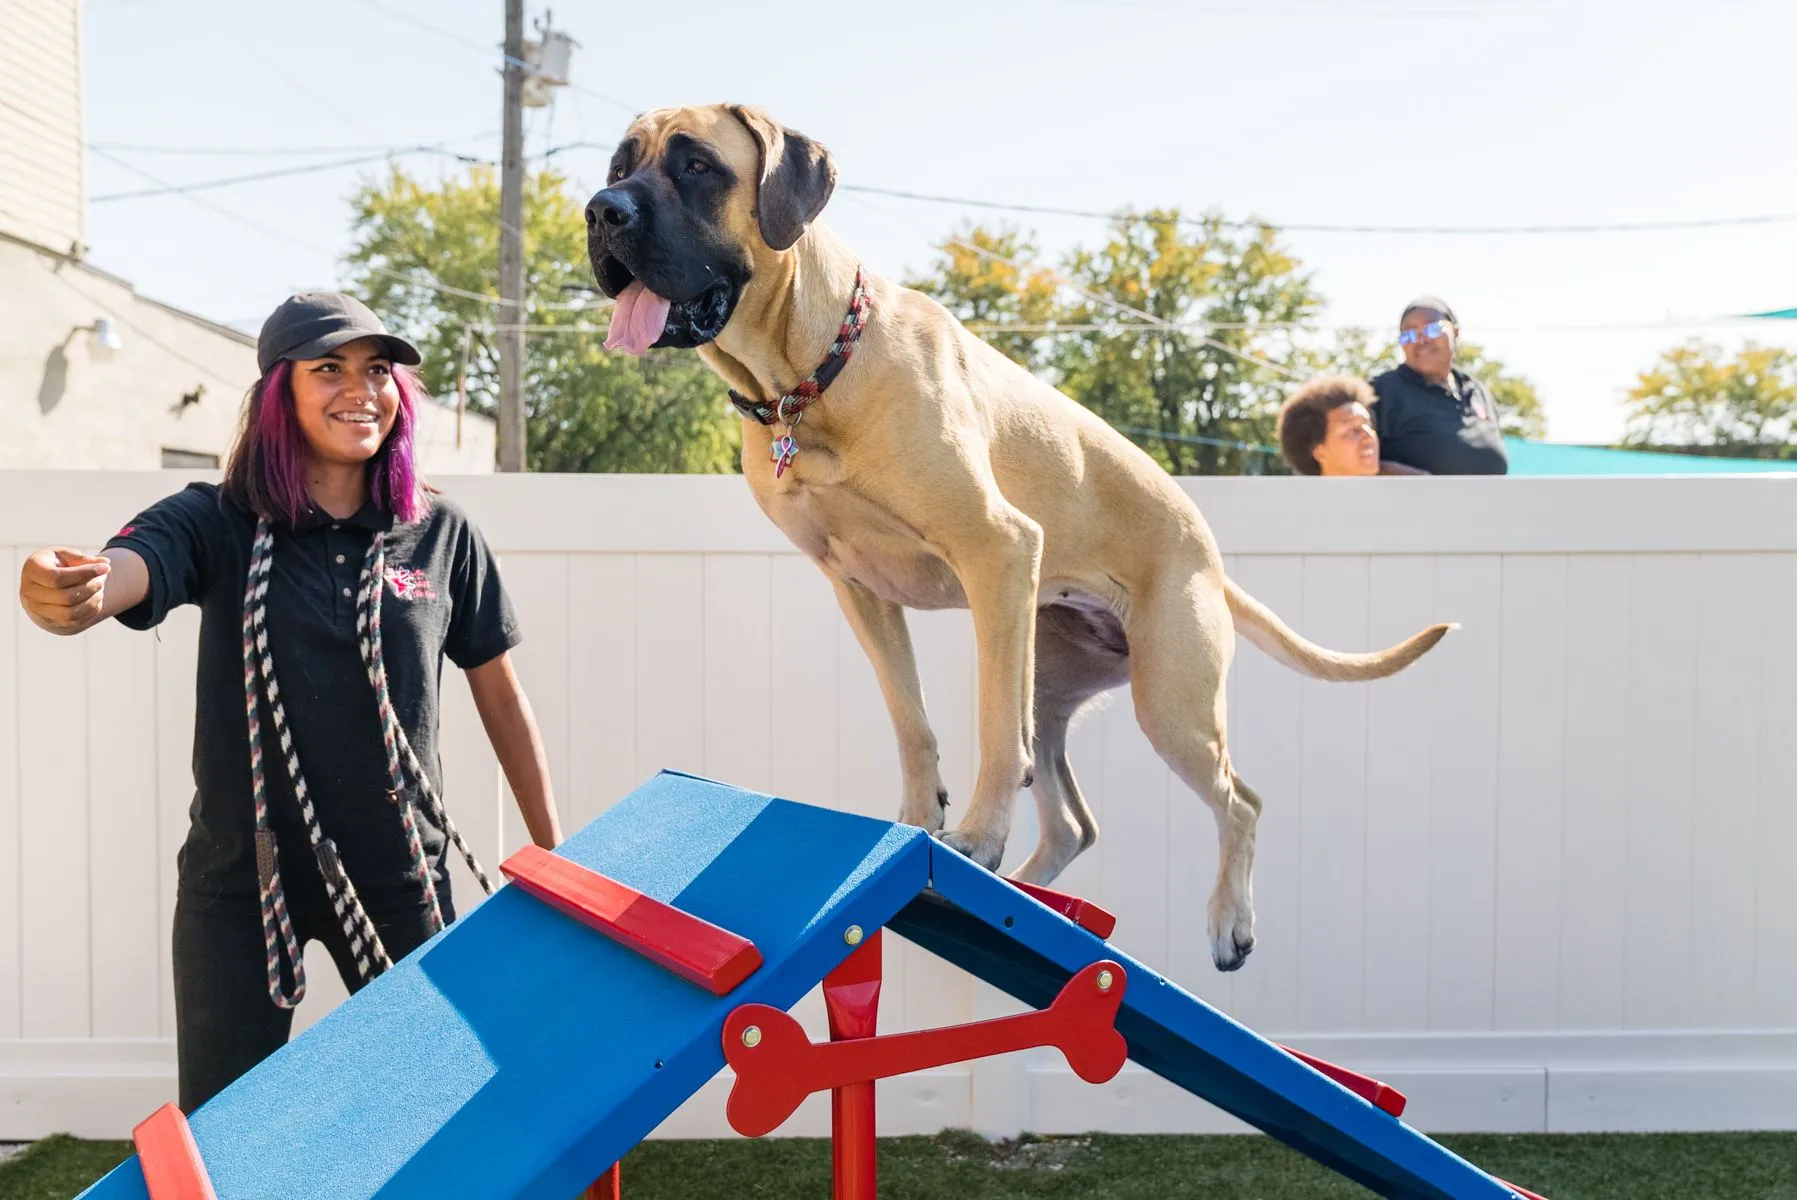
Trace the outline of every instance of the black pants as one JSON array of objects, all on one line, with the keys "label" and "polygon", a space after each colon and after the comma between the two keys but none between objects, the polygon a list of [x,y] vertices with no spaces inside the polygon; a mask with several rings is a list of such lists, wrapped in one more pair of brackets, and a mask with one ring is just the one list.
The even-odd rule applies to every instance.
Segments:
[{"label": "black pants", "polygon": [[[268,994],[265,945],[259,909],[254,901],[226,903],[178,896],[173,925],[173,980],[175,993],[180,1107],[189,1114],[285,1044],[290,1036],[293,1011],[276,1006]],[[322,895],[306,899],[290,897],[290,914],[301,948],[314,939],[326,945],[347,988],[353,993],[364,984],[338,917]],[[368,908],[389,957],[396,963],[432,935],[428,906],[421,900],[400,908]],[[444,921],[454,921],[453,903],[447,881],[437,883]],[[294,982],[282,951],[283,987],[290,992]]]}]

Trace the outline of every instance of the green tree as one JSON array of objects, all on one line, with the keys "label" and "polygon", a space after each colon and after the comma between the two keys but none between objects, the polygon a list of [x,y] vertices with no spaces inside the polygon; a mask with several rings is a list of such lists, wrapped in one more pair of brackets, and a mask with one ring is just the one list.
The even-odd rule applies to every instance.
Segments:
[{"label": "green tree", "polygon": [[1176,208],[1117,218],[1104,245],[1071,253],[1065,271],[1083,292],[1069,303],[1068,323],[1102,325],[1138,319],[1100,302],[1098,297],[1180,328],[1114,328],[1058,341],[1056,362],[1063,385],[1075,398],[1133,436],[1162,464],[1175,474],[1235,474],[1266,469],[1269,457],[1252,447],[1272,444],[1278,406],[1292,383],[1289,364],[1298,356],[1291,328],[1313,318],[1322,301],[1297,259],[1279,244],[1276,231],[1265,225],[1245,234],[1231,233],[1214,214],[1194,225],[1185,222]]},{"label": "green tree", "polygon": [[1746,457],[1786,458],[1797,415],[1797,351],[1750,342],[1731,360],[1720,346],[1695,339],[1665,351],[1654,365],[1641,373],[1625,400],[1628,416],[1624,444],[1676,448],[1713,448]]},{"label": "green tree", "polygon": [[[1497,407],[1502,433],[1536,441],[1546,436],[1546,415],[1534,384],[1476,343],[1462,340],[1456,348],[1455,367],[1484,384]],[[1380,337],[1365,330],[1345,330],[1311,359],[1314,370],[1352,374],[1368,379],[1403,362],[1395,337]]]},{"label": "green tree", "polygon": [[[1280,469],[1277,458],[1256,448],[1271,444],[1278,405],[1293,380],[1285,364],[1297,355],[1292,332],[1281,328],[1240,328],[1300,324],[1313,316],[1320,302],[1308,276],[1268,227],[1232,236],[1218,217],[1187,223],[1175,209],[1116,218],[1104,245],[1072,252],[1057,272],[1042,266],[1034,238],[1010,230],[964,229],[942,243],[932,268],[911,283],[941,300],[956,315],[979,326],[982,336],[1109,421],[1175,473],[1210,474]],[[1035,328],[1013,334],[1001,329],[1006,323]],[[1043,325],[1062,325],[1061,332],[1036,332]]]},{"label": "green tree", "polygon": [[[906,285],[932,296],[997,349],[1028,369],[1039,370],[1047,364],[1049,342],[1041,327],[1056,319],[1058,286],[1052,273],[1039,266],[1039,247],[1033,237],[1011,228],[992,230],[976,225],[965,225],[938,245],[939,256],[929,273],[905,279]],[[999,326],[1022,326],[1019,332],[1007,332]]]},{"label": "green tree", "polygon": [[[566,178],[546,170],[528,178],[525,193],[527,336],[525,383],[528,467],[537,471],[587,472],[720,473],[738,469],[741,426],[725,401],[723,385],[690,352],[652,352],[642,360],[605,351],[591,311],[575,304],[591,288],[581,204],[568,193]],[[496,311],[490,302],[440,291],[436,284],[497,299],[499,187],[492,169],[476,167],[434,186],[395,168],[387,178],[364,187],[352,200],[352,246],[346,257],[354,291],[398,331],[414,339],[423,354],[423,381],[440,398],[454,395],[465,335],[469,336],[468,387],[470,409],[496,415],[498,400],[498,346],[490,330]]]}]

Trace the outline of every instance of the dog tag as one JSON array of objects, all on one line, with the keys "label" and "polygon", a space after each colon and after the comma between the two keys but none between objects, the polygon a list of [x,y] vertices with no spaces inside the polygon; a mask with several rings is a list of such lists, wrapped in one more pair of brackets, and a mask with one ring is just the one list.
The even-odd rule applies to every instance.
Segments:
[{"label": "dog tag", "polygon": [[799,448],[792,434],[786,434],[775,440],[770,448],[770,459],[775,465],[776,479],[780,479],[791,464]]}]

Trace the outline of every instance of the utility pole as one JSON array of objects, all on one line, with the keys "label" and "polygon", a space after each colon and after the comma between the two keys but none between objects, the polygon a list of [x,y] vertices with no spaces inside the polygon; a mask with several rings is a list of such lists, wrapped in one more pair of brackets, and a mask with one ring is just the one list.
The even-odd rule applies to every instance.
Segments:
[{"label": "utility pole", "polygon": [[499,307],[500,406],[497,433],[498,470],[520,472],[525,469],[525,427],[522,391],[525,347],[524,323],[523,174],[524,5],[523,0],[505,0],[504,86],[499,247],[501,301]]},{"label": "utility pole", "polygon": [[463,446],[463,420],[466,408],[467,392],[467,374],[470,356],[473,327],[465,324],[461,349],[457,383],[457,396],[455,438],[455,445],[458,450]]}]

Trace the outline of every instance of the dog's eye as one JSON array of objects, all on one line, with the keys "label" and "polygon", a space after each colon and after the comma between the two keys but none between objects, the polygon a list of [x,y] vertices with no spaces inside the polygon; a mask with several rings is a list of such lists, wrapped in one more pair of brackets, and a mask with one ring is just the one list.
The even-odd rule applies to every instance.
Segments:
[{"label": "dog's eye", "polygon": [[709,172],[711,168],[707,163],[700,159],[695,158],[688,161],[685,166],[685,172],[690,175],[702,175]]}]

